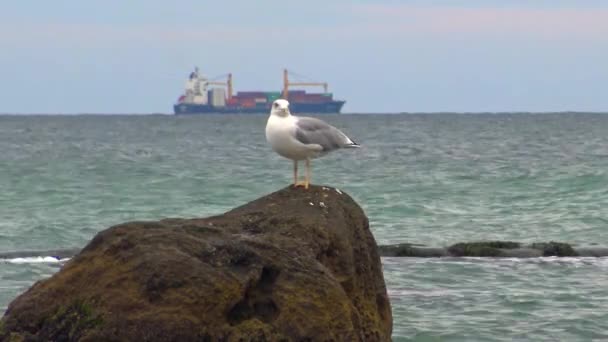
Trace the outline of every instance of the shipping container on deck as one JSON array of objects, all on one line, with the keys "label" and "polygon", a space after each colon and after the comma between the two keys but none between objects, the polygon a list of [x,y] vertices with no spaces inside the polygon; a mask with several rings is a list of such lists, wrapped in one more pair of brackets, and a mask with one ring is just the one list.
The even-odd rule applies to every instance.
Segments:
[{"label": "shipping container on deck", "polygon": [[255,102],[254,98],[239,98],[238,105],[245,107],[253,107],[255,106]]},{"label": "shipping container on deck", "polygon": [[265,92],[259,91],[252,91],[242,92],[238,91],[236,96],[238,97],[245,98],[259,98],[266,97]]}]

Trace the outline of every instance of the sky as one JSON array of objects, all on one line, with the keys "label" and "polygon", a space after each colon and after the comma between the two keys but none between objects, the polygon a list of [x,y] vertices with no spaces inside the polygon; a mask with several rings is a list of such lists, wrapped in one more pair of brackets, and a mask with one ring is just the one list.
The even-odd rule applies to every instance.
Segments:
[{"label": "sky", "polygon": [[119,0],[55,1],[21,0],[5,2],[0,11],[0,113],[171,113],[173,104],[182,92],[187,75],[196,65],[210,78],[233,72],[235,90],[258,90],[279,91],[282,85],[282,69],[287,68],[311,80],[327,82],[335,98],[347,100],[343,112],[397,112],[608,111],[608,1],[601,0],[521,0],[365,1],[321,0],[291,1]]}]

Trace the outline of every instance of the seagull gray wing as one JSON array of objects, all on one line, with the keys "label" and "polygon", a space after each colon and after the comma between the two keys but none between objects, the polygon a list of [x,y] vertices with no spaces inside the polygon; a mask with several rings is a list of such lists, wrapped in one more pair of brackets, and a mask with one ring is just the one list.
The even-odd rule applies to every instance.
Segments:
[{"label": "seagull gray wing", "polygon": [[323,152],[327,152],[346,147],[359,147],[359,145],[355,143],[342,132],[336,128],[317,118],[305,117],[297,117],[295,135],[297,140],[304,144],[314,144],[319,145],[323,148]]}]

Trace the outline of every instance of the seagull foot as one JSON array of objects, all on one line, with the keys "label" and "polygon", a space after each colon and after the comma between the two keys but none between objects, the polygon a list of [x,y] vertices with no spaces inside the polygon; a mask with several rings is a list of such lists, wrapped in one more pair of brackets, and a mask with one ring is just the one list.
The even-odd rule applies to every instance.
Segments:
[{"label": "seagull foot", "polygon": [[294,187],[305,187],[303,188],[307,189],[309,188],[309,184],[307,182],[303,181],[299,181],[294,184]]}]

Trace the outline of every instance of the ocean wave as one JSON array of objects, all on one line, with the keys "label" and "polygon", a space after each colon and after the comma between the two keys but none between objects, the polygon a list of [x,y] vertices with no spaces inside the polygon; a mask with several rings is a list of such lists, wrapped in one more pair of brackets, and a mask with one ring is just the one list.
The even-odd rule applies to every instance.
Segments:
[{"label": "ocean wave", "polygon": [[51,256],[36,256],[32,257],[21,257],[1,260],[5,263],[16,264],[29,264],[50,263],[61,263],[65,262],[69,260],[69,258],[59,258]]}]

